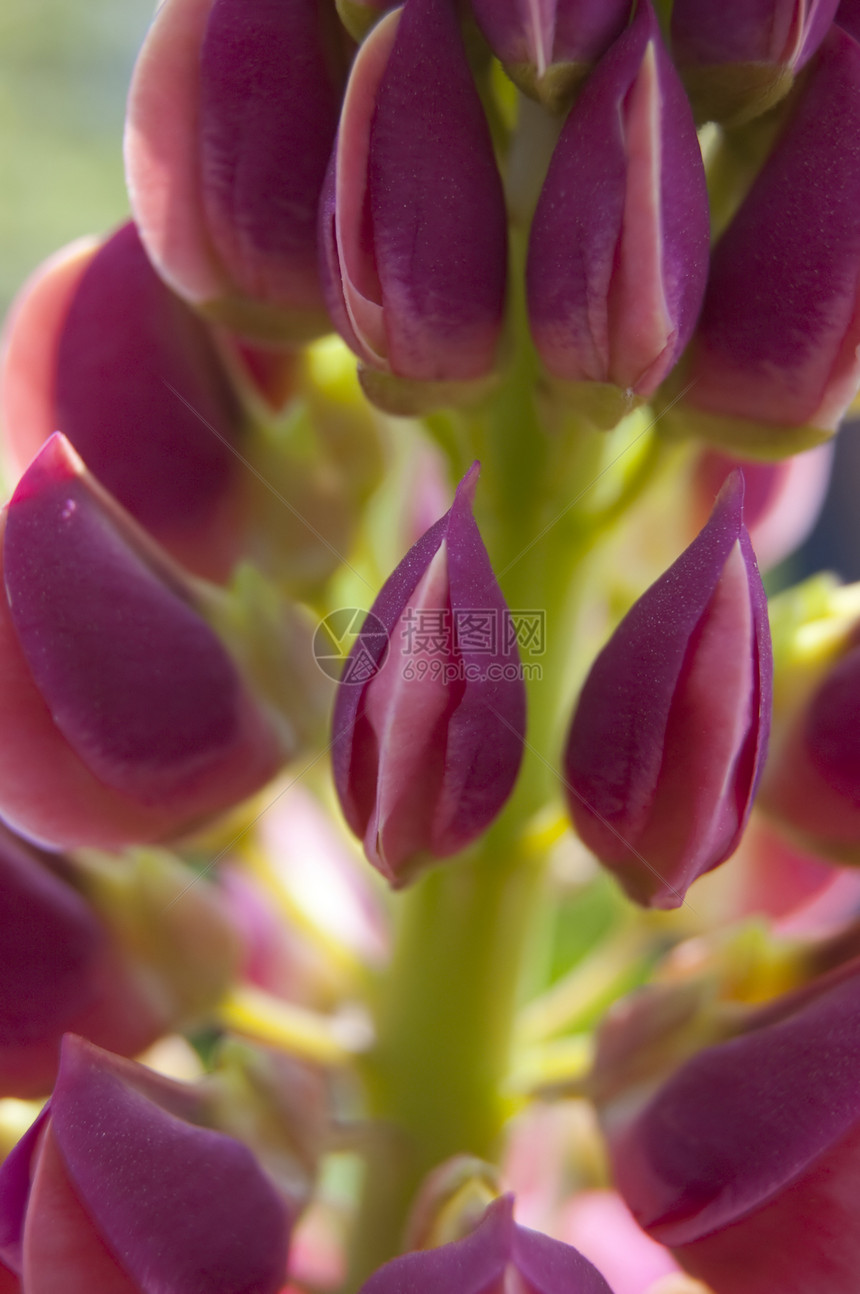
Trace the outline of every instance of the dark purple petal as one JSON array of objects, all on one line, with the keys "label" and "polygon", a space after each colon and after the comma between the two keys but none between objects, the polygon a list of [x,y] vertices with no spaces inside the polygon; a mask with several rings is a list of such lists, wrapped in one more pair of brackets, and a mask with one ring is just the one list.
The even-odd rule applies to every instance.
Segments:
[{"label": "dark purple petal", "polygon": [[127,224],[96,252],[78,284],[60,334],[56,356],[53,427],[63,431],[97,477],[138,521],[161,539],[199,531],[233,486],[238,463],[231,449],[239,439],[241,412],[206,328],[180,299],[175,297],[152,270],[133,224]]},{"label": "dark purple petal", "polygon": [[718,6],[707,0],[675,0],[672,11],[672,50],[681,62],[715,64],[773,63],[799,69],[821,43],[838,7],[839,0],[726,0]]},{"label": "dark purple petal", "polygon": [[[525,717],[524,688],[508,612],[470,510],[477,477],[477,464],[460,484],[451,510],[425,533],[386,582],[349,657],[335,703],[333,757],[335,782],[348,823],[364,839],[369,858],[394,881],[406,879],[405,866],[419,847],[441,858],[459,850],[491,822],[513,787],[521,760]],[[440,670],[403,684],[415,662],[403,638],[406,613],[414,613],[413,601],[435,570],[433,563],[444,546],[444,565],[429,596],[445,641],[432,665]],[[491,626],[493,645],[469,640],[465,630],[470,611]],[[377,854],[377,840],[384,841],[384,821],[390,821],[389,857]],[[398,746],[398,739],[408,741],[410,763]]]},{"label": "dark purple petal", "polygon": [[777,1020],[699,1053],[671,1078],[631,1125],[614,1138],[612,1152],[615,1179],[640,1224],[663,1243],[675,1249],[730,1226],[785,1192],[819,1158],[857,1128],[860,1117],[860,1088],[856,1080],[860,1056],[860,983],[856,974],[837,978],[834,984]]},{"label": "dark purple petal", "polygon": [[122,516],[85,476],[61,439],[54,436],[22,479],[8,508],[3,551],[6,591],[18,639],[40,692],[49,705],[55,724],[86,765],[110,786],[146,800],[191,785],[231,748],[239,733],[240,684],[236,670],[216,636],[193,607],[178,582],[172,583],[134,539]]},{"label": "dark purple petal", "polygon": [[633,22],[598,65],[569,116],[553,156],[534,219],[530,239],[527,278],[530,324],[540,356],[553,376],[570,381],[608,383],[647,398],[670,371],[693,330],[705,287],[709,234],[704,172],[695,128],[685,94],[663,46],[651,6],[643,0]]},{"label": "dark purple petal", "polygon": [[609,1285],[596,1268],[573,1247],[535,1231],[521,1227],[515,1227],[511,1255],[512,1263],[528,1294],[612,1294]]},{"label": "dark purple petal", "polygon": [[833,26],[811,71],[785,130],[740,209],[714,251],[704,308],[691,351],[689,404],[708,413],[785,426],[834,430],[853,398],[860,378],[860,313],[856,307],[860,273],[860,227],[856,218],[860,195],[860,47],[850,36]]},{"label": "dark purple petal", "polygon": [[200,55],[200,171],[203,205],[213,246],[238,289],[251,298],[319,311],[323,306],[317,268],[317,204],[336,130],[345,69],[345,50],[333,6],[316,0],[257,0],[252,7],[243,0],[215,0],[210,11]]},{"label": "dark purple petal", "polygon": [[691,881],[729,856],[737,845],[750,810],[766,751],[771,699],[771,654],[765,595],[742,519],[743,480],[737,472],[726,483],[707,526],[679,559],[634,605],[593,665],[577,703],[565,753],[565,775],[571,811],[585,841],[640,901],[676,907]]},{"label": "dark purple petal", "polygon": [[80,1039],[69,1037],[64,1043],[61,1066],[52,1104],[52,1128],[72,1185],[109,1250],[142,1289],[191,1290],[203,1294],[277,1294],[285,1278],[289,1225],[284,1204],[248,1149],[223,1133],[189,1125],[152,1103],[112,1071],[112,1057]]},{"label": "dark purple petal", "polygon": [[[407,1254],[393,1260],[382,1267],[361,1287],[361,1294],[424,1294],[503,1294],[505,1287],[505,1271],[511,1254],[515,1229],[513,1221],[513,1197],[507,1196],[497,1200],[489,1206],[481,1222],[472,1233],[463,1239],[431,1249]],[[579,1294],[572,1288],[567,1294]]]},{"label": "dark purple petal", "polygon": [[0,1257],[12,1271],[20,1274],[21,1268],[23,1233],[34,1161],[42,1132],[50,1113],[50,1103],[47,1103],[27,1130],[0,1165]]}]

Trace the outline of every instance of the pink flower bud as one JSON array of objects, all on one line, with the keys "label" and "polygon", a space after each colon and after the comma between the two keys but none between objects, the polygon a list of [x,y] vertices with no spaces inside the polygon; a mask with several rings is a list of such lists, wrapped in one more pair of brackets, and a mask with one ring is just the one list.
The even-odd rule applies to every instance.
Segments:
[{"label": "pink flower bud", "polygon": [[860,280],[860,227],[856,217],[860,196],[860,45],[834,25],[811,68],[789,121],[738,213],[715,248],[704,306],[690,352],[689,393],[676,411],[678,426],[740,450],[760,446],[772,453],[791,452],[818,442],[835,429],[854,397],[860,381],[858,287]]},{"label": "pink flower bud", "polygon": [[0,601],[0,724],[5,735],[0,768],[0,813],[17,831],[59,849],[87,845],[111,849],[186,832],[258,790],[273,774],[283,756],[269,716],[242,678],[236,665],[198,609],[199,598],[179,572],[88,473],[63,437],[53,436],[24,475],[2,516],[2,561],[5,595]]},{"label": "pink flower bud", "polygon": [[61,1036],[73,1030],[123,1053],[132,1054],[155,1042],[165,1023],[133,981],[114,940],[92,907],[55,869],[58,861],[40,853],[0,825],[0,917],[4,932],[0,962],[0,1096],[37,1097],[49,1092],[56,1076]]},{"label": "pink flower bud", "polygon": [[678,907],[690,883],[732,855],[740,840],[752,803],[766,749],[771,707],[771,652],[765,595],[742,516],[743,482],[738,473],[726,484],[703,531],[667,572],[635,604],[593,664],[578,701],[566,747],[564,767],[570,810],[581,839],[616,876],[632,898],[648,906]]},{"label": "pink flower bud", "polygon": [[459,852],[488,827],[511,793],[519,768],[525,724],[525,690],[510,616],[470,509],[479,471],[476,463],[458,487],[452,508],[416,543],[384,585],[347,660],[337,696],[333,724],[333,757],[335,784],[348,825],[363,840],[366,856],[397,889],[431,861]]},{"label": "pink flower bud", "polygon": [[553,109],[563,107],[578,83],[621,33],[629,18],[632,6],[631,0],[540,0],[527,4],[512,4],[503,0],[473,0],[472,6],[476,19],[493,51],[518,86]]},{"label": "pink flower bud", "polygon": [[860,964],[856,961],[822,981],[765,1008],[728,1042],[706,1048],[684,1064],[636,1114],[618,1108],[608,1130],[614,1180],[640,1225],[674,1253],[681,1265],[719,1294],[773,1294],[776,1290],[854,1294],[860,1262],[860,1231],[856,1223],[857,1182],[860,1175]]},{"label": "pink flower bud", "polygon": [[401,1294],[408,1289],[411,1294],[436,1294],[442,1290],[457,1294],[501,1294],[510,1289],[525,1289],[531,1294],[611,1294],[610,1288],[597,1270],[573,1248],[538,1232],[516,1225],[513,1220],[513,1196],[504,1196],[491,1203],[475,1230],[465,1238],[434,1248],[406,1254],[384,1265],[362,1287],[360,1294]]},{"label": "pink flower bud", "polygon": [[709,0],[673,0],[671,29],[672,50],[701,119],[711,118],[735,122],[760,114],[781,99],[791,87],[795,75],[808,61],[824,39],[840,0],[730,0],[717,6]]},{"label": "pink flower bud", "polygon": [[760,567],[767,570],[781,562],[803,543],[813,529],[823,506],[829,483],[835,445],[832,441],[806,452],[774,462],[744,460],[709,449],[702,450],[693,467],[691,500],[693,529],[698,530],[705,522],[713,499],[732,471],[742,469],[744,476],[744,518]]},{"label": "pink flower bud", "polygon": [[566,382],[612,384],[626,401],[651,395],[672,368],[692,332],[703,295],[707,271],[709,230],[704,171],[695,128],[685,94],[664,48],[649,0],[641,0],[633,21],[596,68],[571,111],[553,155],[532,225],[527,272],[529,313],[532,332],[539,353],[550,374]]},{"label": "pink flower bud", "polygon": [[158,271],[174,289],[211,318],[249,336],[272,340],[304,340],[329,330],[317,269],[316,224],[319,194],[336,129],[346,63],[346,41],[333,7],[324,0],[255,0],[168,0],[160,6],[138,60],[130,90],[126,143],[126,166],[131,205],[146,248]]},{"label": "pink flower bud", "polygon": [[5,330],[5,352],[0,363],[0,412],[4,428],[4,458],[15,480],[54,431],[61,429],[103,485],[171,554],[197,574],[218,579],[226,577],[239,552],[240,465],[231,449],[241,436],[241,410],[205,325],[165,287],[150,265],[133,224],[129,223],[101,244],[75,243],[40,267],[18,296]]},{"label": "pink flower bud", "polygon": [[360,49],[352,71],[321,205],[321,257],[328,304],[335,326],[366,367],[361,379],[374,398],[393,405],[410,397],[410,383],[471,384],[492,374],[502,322],[506,271],[506,220],[504,198],[486,120],[470,73],[451,0],[414,0],[380,21]]},{"label": "pink flower bud", "polygon": [[50,1103],[4,1163],[0,1175],[0,1258],[20,1277],[28,1294],[92,1294],[96,1291],[148,1294],[155,1289],[195,1291],[199,1294],[235,1294],[239,1290],[276,1294],[283,1288],[292,1216],[274,1184],[247,1147],[213,1128],[195,1126],[207,1113],[195,1093],[138,1065],[121,1060],[70,1034],[64,1041],[59,1076]]}]

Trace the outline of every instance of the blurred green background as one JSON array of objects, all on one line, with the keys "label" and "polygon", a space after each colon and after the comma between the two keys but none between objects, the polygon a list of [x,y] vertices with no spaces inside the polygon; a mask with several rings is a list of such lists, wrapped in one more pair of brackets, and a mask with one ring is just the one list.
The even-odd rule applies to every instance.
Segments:
[{"label": "blurred green background", "polygon": [[0,310],[4,313],[14,293],[31,270],[50,253],[80,235],[103,232],[126,218],[128,208],[123,184],[122,135],[125,99],[133,62],[155,8],[153,0],[0,0]]}]

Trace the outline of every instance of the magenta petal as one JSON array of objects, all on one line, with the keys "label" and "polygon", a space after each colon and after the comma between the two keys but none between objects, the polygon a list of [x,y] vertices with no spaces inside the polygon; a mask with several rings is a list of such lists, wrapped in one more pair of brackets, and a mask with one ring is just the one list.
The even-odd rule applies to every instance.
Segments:
[{"label": "magenta petal", "polygon": [[[53,436],[22,479],[7,509],[3,546],[4,579],[14,635],[54,727],[58,764],[51,751],[43,794],[49,796],[48,821],[61,803],[60,820],[75,818],[75,772],[67,785],[53,785],[73,752],[91,778],[155,816],[149,830],[191,825],[199,817],[238,802],[271,777],[278,760],[275,737],[263,710],[242,683],[235,665],[196,608],[181,576],[87,474],[62,437]],[[43,836],[38,821],[19,821],[17,795],[7,806],[19,829],[40,839],[58,840],[53,828]],[[43,715],[35,714],[38,741],[49,741]],[[29,694],[11,718],[25,725]],[[101,839],[98,817],[91,825],[93,843]],[[79,844],[77,823],[70,835]]]},{"label": "magenta petal", "polygon": [[[77,286],[57,342],[52,428],[62,430],[100,481],[137,520],[169,548],[174,541],[180,559],[190,554],[192,567],[205,575],[212,571],[211,549],[219,544],[226,495],[236,492],[237,461],[233,450],[241,431],[241,412],[207,330],[186,305],[168,290],[152,269],[133,224],[127,224],[96,252]],[[222,554],[217,574],[224,574],[225,561]]]},{"label": "magenta petal", "polygon": [[285,1206],[247,1147],[219,1132],[189,1125],[152,1103],[113,1072],[110,1056],[80,1039],[69,1037],[64,1043],[61,1067],[52,1104],[52,1127],[72,1185],[108,1248],[142,1289],[193,1290],[198,1294],[276,1293],[284,1282],[289,1231]]},{"label": "magenta petal", "polygon": [[571,811],[580,834],[602,861],[615,870],[634,898],[661,906],[678,906],[690,882],[728,857],[736,847],[751,807],[766,751],[771,699],[771,654],[765,595],[742,519],[742,479],[735,473],[720,495],[709,523],[690,547],[632,608],[594,663],[580,695],[565,751],[565,777]]},{"label": "magenta petal", "polygon": [[539,1233],[515,1225],[513,1221],[513,1196],[507,1195],[492,1202],[474,1231],[463,1239],[431,1249],[404,1255],[388,1263],[371,1277],[361,1289],[360,1294],[450,1294],[502,1294],[513,1289],[529,1294],[611,1294],[610,1288],[594,1267],[573,1248]]},{"label": "magenta petal", "polygon": [[0,921],[3,931],[0,989],[0,1077],[4,1074],[11,1052],[49,1038],[57,1049],[64,1022],[69,1022],[88,1005],[95,989],[92,974],[106,936],[95,916],[77,892],[51,872],[36,854],[0,825]]},{"label": "magenta petal", "polygon": [[827,1290],[829,1294],[852,1294],[860,1254],[860,1235],[854,1222],[860,1166],[858,1160],[860,1024],[857,966],[784,1004],[781,1010],[764,1012],[758,1026],[724,1044],[704,1050],[684,1065],[631,1123],[610,1134],[614,1177],[638,1221],[659,1241],[672,1247],[683,1265],[719,1289],[731,1287],[740,1294],[764,1294],[772,1289]]},{"label": "magenta petal", "polygon": [[799,69],[815,51],[823,39],[839,5],[839,0],[724,0],[718,7],[709,0],[675,0],[672,11],[672,50],[682,63],[721,64],[769,63]]},{"label": "magenta petal", "polygon": [[650,3],[643,0],[633,21],[596,68],[567,119],[544,184],[531,231],[527,272],[529,315],[537,350],[551,374],[567,381],[609,383],[644,398],[651,394],[671,369],[693,331],[704,290],[709,246],[708,213],[703,165],[689,104],[664,48]]},{"label": "magenta petal", "polygon": [[[509,615],[470,509],[477,471],[474,467],[459,486],[452,509],[423,535],[382,588],[348,660],[337,696],[333,724],[333,759],[335,782],[347,822],[365,840],[369,858],[397,885],[410,878],[413,854],[422,849],[439,858],[457,852],[489,825],[509,795],[519,770],[525,721],[525,693]],[[420,656],[405,637],[410,618],[419,631],[423,614],[432,617],[440,643],[426,653],[427,674],[409,677]],[[435,562],[445,561],[439,585],[427,606],[415,609],[414,600]],[[410,774],[400,786],[397,762],[409,760]],[[407,735],[402,715],[391,711],[408,707]]]},{"label": "magenta petal", "polygon": [[[489,1206],[482,1220],[472,1233],[463,1239],[432,1249],[406,1254],[387,1263],[362,1286],[360,1294],[417,1294],[495,1294],[504,1294],[506,1269],[511,1251],[515,1229],[513,1221],[513,1198],[509,1196],[498,1199]],[[574,1288],[568,1294],[579,1294]]]},{"label": "magenta petal", "polygon": [[506,221],[504,199],[488,128],[466,59],[453,6],[446,0],[412,0],[404,9],[384,20],[363,45],[351,77],[321,213],[321,242],[324,273],[333,318],[349,344],[372,366],[405,378],[430,381],[462,381],[483,377],[493,368],[502,319],[506,270]]},{"label": "magenta petal", "polygon": [[511,1254],[512,1263],[528,1294],[613,1294],[607,1282],[594,1266],[573,1247],[535,1231],[515,1226]]},{"label": "magenta petal", "polygon": [[243,0],[215,0],[211,7],[200,55],[200,164],[203,204],[213,245],[238,288],[249,297],[319,311],[323,304],[317,268],[317,204],[337,125],[345,59],[338,58],[340,38],[333,9],[318,0],[259,0],[251,7]]},{"label": "magenta petal", "polygon": [[40,1138],[50,1112],[50,1103],[47,1103],[26,1132],[19,1140],[0,1165],[0,1258],[13,1271],[20,1274],[22,1259],[22,1244],[28,1198],[33,1170],[33,1162],[37,1154]]},{"label": "magenta petal", "polygon": [[811,70],[789,122],[744,203],[714,251],[706,298],[691,353],[689,404],[706,412],[785,426],[834,430],[851,402],[860,381],[858,287],[860,280],[860,227],[856,217],[860,196],[860,47],[850,36],[833,26]]}]

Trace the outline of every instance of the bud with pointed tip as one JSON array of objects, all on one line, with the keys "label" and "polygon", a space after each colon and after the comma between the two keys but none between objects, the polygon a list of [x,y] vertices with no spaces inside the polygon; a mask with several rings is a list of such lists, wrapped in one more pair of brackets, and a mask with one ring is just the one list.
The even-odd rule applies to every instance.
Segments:
[{"label": "bud with pointed tip", "polygon": [[366,856],[397,889],[410,881],[424,865],[462,850],[490,825],[512,790],[520,765],[525,724],[525,689],[509,613],[470,509],[479,471],[476,463],[459,485],[451,510],[428,530],[405,557],[381,590],[347,660],[335,704],[332,744],[335,784],[348,825],[363,840]]},{"label": "bud with pointed tip", "polygon": [[571,814],[582,840],[617,877],[631,897],[647,906],[678,907],[690,883],[729,857],[741,840],[766,752],[771,702],[771,652],[765,595],[742,516],[743,484],[739,472],[726,484],[703,531],[677,561],[635,604],[595,661],[579,697],[566,746],[564,772]]},{"label": "bud with pointed tip", "polygon": [[2,516],[2,569],[6,596],[0,599],[0,722],[5,737],[0,767],[0,813],[18,832],[58,849],[91,845],[109,849],[184,834],[258,790],[275,773],[284,755],[271,718],[200,611],[201,597],[171,562],[98,485],[62,436],[54,435],[24,474]]},{"label": "bud with pointed tip", "polygon": [[203,578],[225,579],[239,552],[241,469],[233,450],[242,432],[242,412],[207,328],[161,281],[149,263],[134,225],[130,222],[99,245],[81,241],[58,253],[37,271],[18,296],[6,326],[0,370],[0,413],[4,427],[3,454],[11,479],[17,479],[50,434],[61,429],[103,485],[175,558]]},{"label": "bud with pointed tip", "polygon": [[614,1180],[640,1225],[654,1238],[671,1249],[684,1268],[722,1294],[772,1294],[776,1290],[854,1294],[860,1262],[860,1231],[856,1224],[857,1181],[860,1174],[860,1089],[856,1078],[860,1055],[860,963],[855,961],[832,975],[762,1009],[729,1041],[705,1049],[681,1066],[638,1111],[621,1103],[606,1120]]},{"label": "bud with pointed tip", "polygon": [[362,362],[361,379],[372,400],[398,412],[464,398],[493,373],[502,323],[506,272],[506,219],[504,197],[485,117],[466,59],[452,0],[412,0],[380,21],[361,47],[352,71],[321,204],[320,223],[321,266],[329,307],[335,326]]},{"label": "bud with pointed tip", "polygon": [[316,225],[317,203],[336,128],[346,65],[345,39],[332,4],[322,0],[248,3],[244,0],[167,0],[159,8],[137,62],[129,96],[125,151],[131,207],[151,259],[168,284],[209,317],[244,335],[270,341],[303,341],[330,330],[317,271]]},{"label": "bud with pointed tip", "polygon": [[767,111],[788,93],[796,75],[820,46],[834,17],[840,0],[724,0],[718,7],[709,0],[673,0],[671,27],[672,51],[700,121],[713,120],[735,124]]},{"label": "bud with pointed tip", "polygon": [[531,231],[527,272],[528,307],[532,334],[541,358],[552,377],[577,385],[577,399],[609,404],[612,425],[636,398],[648,398],[671,370],[693,331],[704,291],[708,263],[709,225],[704,170],[695,128],[686,97],[664,47],[650,0],[640,0],[635,18],[599,64],[570,113],[555,150],[539,201]]},{"label": "bud with pointed tip", "polygon": [[64,1041],[58,1078],[51,1101],[0,1169],[0,1258],[19,1276],[29,1294],[115,1290],[130,1294],[144,1294],[155,1289],[199,1291],[206,1294],[234,1294],[238,1290],[277,1294],[284,1284],[289,1236],[293,1220],[290,1207],[247,1147],[223,1133],[201,1125],[208,1113],[195,1091],[112,1055],[70,1034]]},{"label": "bud with pointed tip", "polygon": [[378,1270],[362,1287],[360,1294],[400,1294],[407,1289],[413,1294],[434,1294],[442,1290],[463,1294],[500,1294],[509,1289],[526,1289],[532,1294],[611,1294],[610,1287],[596,1269],[574,1248],[540,1233],[515,1224],[513,1218],[513,1197],[507,1194],[492,1203],[473,1232],[464,1238],[432,1249],[409,1253],[393,1260]]},{"label": "bud with pointed tip", "polygon": [[856,218],[860,197],[860,44],[834,25],[823,44],[775,148],[714,251],[705,301],[682,378],[690,390],[667,417],[667,425],[737,450],[779,456],[816,444],[836,430],[860,384],[858,285],[860,281],[860,227]]},{"label": "bud with pointed tip", "polygon": [[581,80],[621,33],[630,16],[632,0],[538,0],[530,4],[512,4],[507,0],[473,0],[472,7],[477,21],[491,48],[517,86],[552,109],[564,108]]}]

